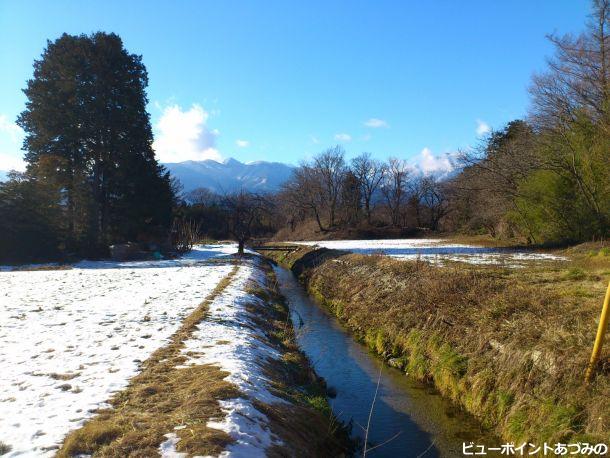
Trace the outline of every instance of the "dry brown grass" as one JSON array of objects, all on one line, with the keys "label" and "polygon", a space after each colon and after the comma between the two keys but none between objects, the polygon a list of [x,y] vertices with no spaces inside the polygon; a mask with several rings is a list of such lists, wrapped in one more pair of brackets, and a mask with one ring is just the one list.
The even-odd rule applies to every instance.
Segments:
[{"label": "dry brown grass", "polygon": [[1,441],[0,442],[0,455],[4,455],[9,453],[10,452],[12,448],[8,445]]},{"label": "dry brown grass", "polygon": [[224,416],[217,401],[239,395],[233,385],[223,380],[227,374],[215,367],[207,365],[182,368],[176,368],[187,359],[181,352],[184,347],[184,341],[190,337],[200,321],[204,319],[209,305],[230,283],[238,268],[236,265],[231,273],[225,277],[192,314],[187,317],[178,331],[172,336],[169,344],[157,350],[143,364],[141,372],[133,378],[125,389],[119,392],[109,401],[113,408],[101,410],[81,428],[69,434],[57,454],[59,458],[87,454],[103,457],[144,457],[157,456],[159,444],[165,440],[164,435],[172,431],[176,425],[188,425],[185,429],[176,431],[180,439],[176,449],[191,454],[205,455],[218,454],[231,440],[227,433],[206,427],[210,419]]},{"label": "dry brown grass", "polygon": [[595,335],[596,326],[610,270],[610,256],[605,256],[602,246],[582,252],[574,249],[568,252],[573,258],[570,262],[536,265],[523,269],[504,269],[453,264],[445,267],[436,267],[424,262],[397,261],[383,256],[349,255],[305,248],[289,253],[274,252],[269,255],[301,274],[313,296],[326,306],[375,352],[399,365],[412,376],[433,382],[442,393],[478,417],[483,423],[508,440],[521,441],[610,441],[610,406],[607,400],[610,393],[610,344],[606,348],[597,376],[590,387],[584,387],[583,376]]},{"label": "dry brown grass", "polygon": [[70,270],[74,268],[68,264],[60,264],[58,265],[33,265],[17,266],[12,269],[12,271],[44,271],[65,270]]}]

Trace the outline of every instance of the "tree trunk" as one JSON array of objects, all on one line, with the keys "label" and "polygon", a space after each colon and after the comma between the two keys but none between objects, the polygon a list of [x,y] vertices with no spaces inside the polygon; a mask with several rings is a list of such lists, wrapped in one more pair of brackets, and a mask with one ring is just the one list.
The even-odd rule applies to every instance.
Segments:
[{"label": "tree trunk", "polygon": [[314,208],[314,212],[316,220],[316,221],[321,232],[326,232],[326,230],[323,226],[321,222],[319,214],[317,210],[317,209]]},{"label": "tree trunk", "polygon": [[245,241],[243,240],[239,240],[238,243],[238,255],[242,256],[243,254],[244,256],[244,251]]}]

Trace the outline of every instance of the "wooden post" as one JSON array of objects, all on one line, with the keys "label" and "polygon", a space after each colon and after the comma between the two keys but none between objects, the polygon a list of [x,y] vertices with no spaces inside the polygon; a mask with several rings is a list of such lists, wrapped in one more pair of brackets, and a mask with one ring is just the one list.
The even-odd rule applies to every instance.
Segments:
[{"label": "wooden post", "polygon": [[596,337],[590,361],[585,374],[585,383],[589,383],[593,374],[602,350],[604,338],[609,319],[610,319],[610,281],[609,283],[601,313],[601,314]]}]

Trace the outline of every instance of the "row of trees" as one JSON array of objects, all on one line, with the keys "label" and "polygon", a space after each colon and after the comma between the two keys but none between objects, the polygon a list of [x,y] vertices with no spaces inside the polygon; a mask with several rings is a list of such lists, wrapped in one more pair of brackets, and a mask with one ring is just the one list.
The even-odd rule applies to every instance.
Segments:
[{"label": "row of trees", "polygon": [[547,71],[535,76],[531,85],[532,107],[528,120],[516,120],[493,132],[474,149],[461,152],[456,159],[456,172],[445,179],[413,173],[402,159],[390,159],[383,164],[365,153],[346,164],[341,147],[332,148],[300,166],[277,198],[287,217],[286,224],[293,229],[306,219],[315,220],[319,231],[366,225],[402,227],[423,227],[436,230],[483,233],[505,237],[517,237],[532,243],[569,242],[606,238],[610,235],[610,39],[610,0],[594,0],[591,18],[585,32],[578,36],[549,37],[556,49],[555,55],[549,62]]},{"label": "row of trees", "polygon": [[[277,193],[264,195],[243,191],[221,195],[202,187],[188,193],[175,214],[182,221],[192,221],[199,229],[201,236],[213,239],[230,238],[239,241],[239,250],[243,251],[245,241],[254,237],[269,237],[288,227],[287,237],[294,236],[293,232],[301,225],[314,221],[318,232],[339,232],[344,229],[352,228],[368,231],[368,235],[399,235],[405,233],[404,229],[423,229],[438,230],[442,220],[449,210],[449,201],[445,182],[438,177],[419,174],[403,160],[391,158],[386,162],[378,161],[366,152],[347,163],[344,150],[339,146],[328,149],[295,169],[291,177]],[[305,232],[297,235],[306,237],[315,235]]]},{"label": "row of trees", "polygon": [[403,160],[392,158],[385,162],[373,159],[369,153],[364,153],[347,163],[344,150],[338,145],[325,151],[298,167],[276,198],[288,224],[294,229],[299,223],[309,218],[315,219],[319,231],[325,232],[348,226],[391,226],[395,228],[414,227],[426,227],[433,230],[438,230],[440,221],[447,211],[447,200],[443,182],[438,177],[419,174]]},{"label": "row of trees", "polygon": [[97,256],[106,254],[110,244],[129,240],[158,241],[167,236],[175,198],[169,173],[157,162],[152,147],[153,135],[148,114],[146,110],[148,77],[140,56],[128,53],[124,48],[121,39],[115,34],[97,33],[90,36],[73,36],[65,34],[54,42],[49,42],[40,60],[35,61],[33,78],[28,81],[24,92],[27,98],[26,109],[18,118],[18,123],[25,132],[24,146],[27,169],[23,174],[12,174],[9,181],[0,185],[0,255],[5,260],[19,260],[49,258],[70,253],[80,255]]}]

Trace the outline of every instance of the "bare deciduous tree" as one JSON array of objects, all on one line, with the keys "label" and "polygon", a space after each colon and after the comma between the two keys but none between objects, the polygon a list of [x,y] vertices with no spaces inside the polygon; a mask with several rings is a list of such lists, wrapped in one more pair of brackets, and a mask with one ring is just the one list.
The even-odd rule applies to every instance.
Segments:
[{"label": "bare deciduous tree", "polygon": [[245,243],[258,232],[264,229],[264,218],[270,214],[272,205],[271,201],[265,196],[242,190],[222,197],[222,204],[226,213],[226,217],[227,231],[235,238],[238,243],[238,254],[243,256],[244,252]]},{"label": "bare deciduous tree", "polygon": [[289,181],[285,183],[282,189],[282,195],[291,206],[305,213],[310,213],[314,216],[320,231],[324,232],[328,229],[322,223],[321,216],[324,206],[324,202],[321,175],[317,173],[316,169],[308,165],[304,164],[294,170],[293,174]]},{"label": "bare deciduous tree", "polygon": [[379,161],[372,159],[370,153],[364,153],[353,159],[351,163],[353,173],[358,179],[360,186],[360,191],[363,202],[368,224],[371,223],[372,206],[372,200],[376,192],[379,188],[387,172],[387,167]]},{"label": "bare deciduous tree", "polygon": [[174,219],[171,230],[173,246],[178,253],[185,253],[191,251],[193,247],[199,240],[200,228],[201,224],[191,220],[183,219]]},{"label": "bare deciduous tree", "polygon": [[472,229],[485,228],[494,238],[501,226],[506,227],[506,216],[509,211],[518,211],[514,201],[519,195],[520,185],[529,175],[540,168],[541,164],[537,149],[537,141],[532,127],[525,121],[517,120],[509,122],[504,129],[493,131],[476,149],[460,152],[459,161],[463,171],[450,182],[454,207],[459,209],[467,221],[461,221]]},{"label": "bare deciduous tree", "polygon": [[439,178],[433,175],[429,175],[421,178],[421,198],[428,212],[429,228],[436,232],[439,228],[440,221],[449,213],[450,209],[449,203],[446,192],[446,188],[447,184],[442,182]]},{"label": "bare deciduous tree", "polygon": [[[303,212],[309,212],[315,219],[320,231],[326,231],[336,225],[337,219],[337,210],[341,203],[342,191],[347,171],[344,158],[344,152],[341,147],[337,146],[324,151],[308,163],[304,163],[295,170],[291,178],[283,187],[282,194],[291,204]],[[326,226],[321,217],[326,214]]]},{"label": "bare deciduous tree", "polygon": [[463,167],[470,167],[474,169],[479,179],[471,184],[480,191],[497,194],[516,196],[520,182],[540,166],[540,161],[536,151],[535,137],[531,125],[519,119],[508,123],[504,129],[491,132],[488,137],[479,147],[469,151],[462,151],[457,158]]},{"label": "bare deciduous tree", "polygon": [[328,216],[328,223],[330,227],[334,227],[336,222],[336,213],[341,194],[341,189],[346,171],[346,166],[344,157],[345,153],[342,147],[338,145],[326,150],[314,158],[313,165],[315,172],[321,179],[321,184]]},{"label": "bare deciduous tree", "polygon": [[360,182],[354,173],[350,169],[345,173],[341,189],[340,204],[342,216],[341,223],[344,224],[353,225],[357,224],[360,218],[362,205],[361,190]]},{"label": "bare deciduous tree", "polygon": [[548,37],[555,46],[556,56],[548,61],[549,69],[546,73],[535,75],[530,91],[533,97],[532,117],[537,126],[549,129],[565,128],[578,117],[578,113],[583,110],[590,116],[601,122],[607,132],[610,127],[610,38],[608,31],[610,24],[610,0],[594,0],[593,5],[593,13],[588,24],[588,31],[578,36],[567,35],[560,37],[553,35]]},{"label": "bare deciduous tree", "polygon": [[395,158],[389,158],[387,172],[381,189],[387,204],[390,213],[392,225],[396,227],[400,227],[401,215],[405,201],[407,196],[406,187],[409,171],[406,161]]}]

